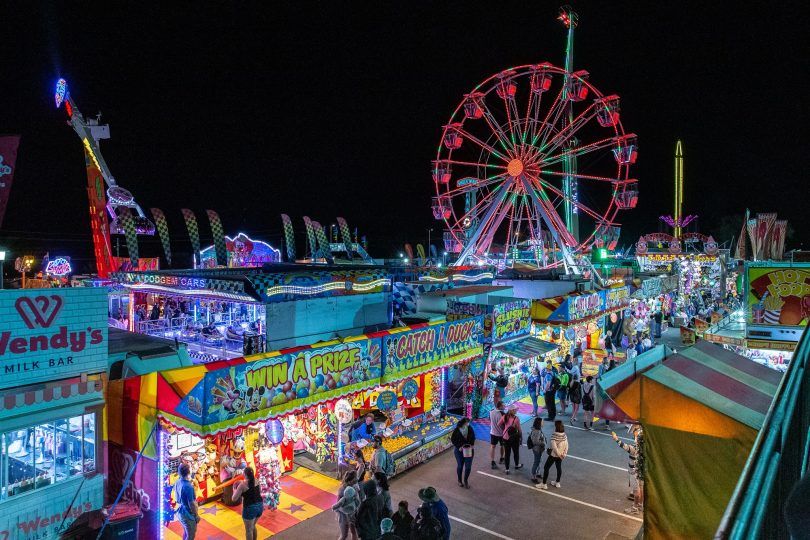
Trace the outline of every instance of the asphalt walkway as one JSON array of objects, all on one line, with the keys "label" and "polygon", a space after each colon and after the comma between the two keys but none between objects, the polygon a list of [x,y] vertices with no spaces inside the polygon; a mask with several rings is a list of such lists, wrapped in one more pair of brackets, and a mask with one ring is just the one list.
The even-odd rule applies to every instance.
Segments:
[{"label": "asphalt walkway", "polygon": [[[562,487],[541,491],[530,482],[531,451],[521,446],[521,455],[525,462],[523,469],[506,476],[502,466],[497,470],[490,469],[488,441],[477,440],[469,491],[457,486],[453,451],[447,451],[391,480],[391,493],[394,506],[402,499],[408,500],[413,514],[420,502],[416,494],[421,487],[434,486],[449,508],[452,525],[452,538],[467,539],[529,539],[545,537],[573,539],[634,538],[641,526],[640,516],[629,516],[623,511],[632,504],[625,498],[629,492],[626,455],[612,439],[607,430],[585,431],[582,427],[581,416],[576,428],[568,425],[569,416],[563,415],[569,439],[570,454],[563,464]],[[334,513],[328,510],[273,537],[281,539],[308,539],[337,537],[338,531]],[[627,437],[625,426],[616,426],[618,435]],[[548,438],[552,428],[547,424],[543,427]],[[523,429],[528,433],[531,422],[526,422]]]}]

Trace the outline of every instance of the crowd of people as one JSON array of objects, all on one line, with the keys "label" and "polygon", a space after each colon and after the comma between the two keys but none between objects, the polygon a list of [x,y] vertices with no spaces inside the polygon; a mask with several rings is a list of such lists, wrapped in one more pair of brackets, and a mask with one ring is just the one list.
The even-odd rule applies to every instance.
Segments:
[{"label": "crowd of people", "polygon": [[339,526],[339,539],[366,540],[446,540],[450,538],[451,527],[447,507],[433,487],[421,488],[417,494],[420,501],[415,517],[411,512],[409,502],[405,500],[398,501],[397,509],[393,511],[388,478],[385,472],[379,470],[374,471],[370,479],[364,480],[353,469],[345,473],[337,494],[338,500],[333,506]]}]

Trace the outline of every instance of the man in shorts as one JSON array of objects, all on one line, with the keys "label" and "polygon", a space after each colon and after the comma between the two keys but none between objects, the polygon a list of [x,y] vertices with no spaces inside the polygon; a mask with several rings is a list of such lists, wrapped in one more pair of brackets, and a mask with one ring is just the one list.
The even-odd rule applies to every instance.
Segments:
[{"label": "man in shorts", "polygon": [[504,462],[503,432],[501,427],[499,427],[499,421],[505,414],[503,401],[498,401],[495,408],[490,413],[490,426],[491,449],[490,453],[491,459],[491,468],[497,470],[498,466],[495,461],[495,452],[496,446],[500,445],[500,463]]}]

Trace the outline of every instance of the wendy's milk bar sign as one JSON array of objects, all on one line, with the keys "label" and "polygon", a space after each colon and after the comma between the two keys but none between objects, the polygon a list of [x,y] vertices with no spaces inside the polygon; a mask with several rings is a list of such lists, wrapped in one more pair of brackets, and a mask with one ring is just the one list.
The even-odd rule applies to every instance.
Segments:
[{"label": "wendy's milk bar sign", "polygon": [[108,352],[107,307],[107,290],[103,288],[63,288],[49,289],[0,290],[0,379],[0,390],[45,381],[50,381],[72,377],[84,373],[98,373],[106,370]]}]

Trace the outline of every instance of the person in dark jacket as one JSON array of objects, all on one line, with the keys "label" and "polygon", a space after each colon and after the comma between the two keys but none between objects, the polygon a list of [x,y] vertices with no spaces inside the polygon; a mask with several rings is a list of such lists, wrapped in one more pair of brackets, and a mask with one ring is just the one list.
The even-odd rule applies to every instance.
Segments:
[{"label": "person in dark jacket", "polygon": [[[469,488],[468,480],[470,475],[474,452],[475,434],[468,418],[462,418],[458,422],[456,427],[451,435],[451,442],[454,447],[454,453],[457,463],[457,477],[459,486]],[[464,473],[462,481],[462,471]]]},{"label": "person in dark jacket", "polygon": [[389,518],[384,518],[381,522],[380,528],[381,534],[377,540],[405,540],[393,532],[393,521]]},{"label": "person in dark jacket", "polygon": [[441,523],[433,514],[430,503],[424,501],[417,510],[417,516],[414,521],[410,538],[413,540],[441,540],[446,537]]},{"label": "person in dark jacket", "polygon": [[409,506],[407,501],[404,500],[399,502],[397,512],[393,513],[392,519],[394,526],[393,533],[405,540],[411,539],[411,532],[414,519],[409,510]]},{"label": "person in dark jacket", "polygon": [[427,487],[419,490],[418,495],[421,500],[429,505],[433,515],[441,524],[443,531],[443,540],[449,540],[450,536],[451,528],[448,509],[445,503],[439,498],[435,488],[431,487]]},{"label": "person in dark jacket", "polygon": [[377,493],[377,483],[373,480],[369,480],[362,483],[361,487],[364,497],[357,511],[356,518],[356,526],[357,532],[361,540],[376,540],[380,534],[380,524],[384,516],[384,501],[382,495]]}]

